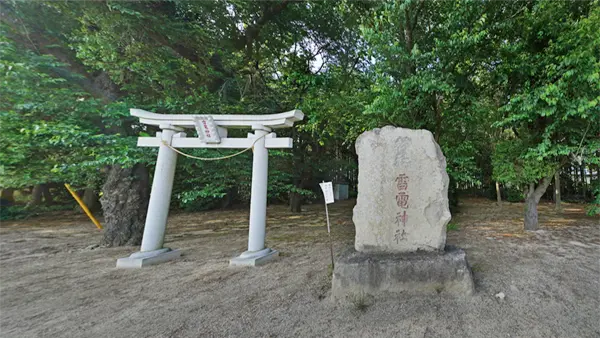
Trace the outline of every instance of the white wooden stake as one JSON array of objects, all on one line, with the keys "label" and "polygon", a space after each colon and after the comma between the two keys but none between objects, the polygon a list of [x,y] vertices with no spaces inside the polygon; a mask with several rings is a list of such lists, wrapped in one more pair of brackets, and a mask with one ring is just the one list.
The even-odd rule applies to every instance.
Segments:
[{"label": "white wooden stake", "polygon": [[332,269],[334,268],[334,264],[333,247],[330,226],[330,222],[328,212],[328,204],[334,202],[333,191],[331,182],[322,182],[320,185],[324,195],[325,208],[326,212],[327,226],[329,241],[330,246],[330,250]]},{"label": "white wooden stake", "polygon": [[330,227],[330,222],[329,218],[328,211],[327,203],[325,203],[326,216],[327,220],[328,236],[329,237],[330,251],[331,259],[332,269],[334,268],[334,264],[333,247],[331,234]]}]

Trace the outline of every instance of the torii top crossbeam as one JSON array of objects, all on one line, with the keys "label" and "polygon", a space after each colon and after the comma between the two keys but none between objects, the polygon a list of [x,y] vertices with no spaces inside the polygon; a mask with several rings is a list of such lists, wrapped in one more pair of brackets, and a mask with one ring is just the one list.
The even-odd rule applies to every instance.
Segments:
[{"label": "torii top crossbeam", "polygon": [[[219,126],[227,128],[250,128],[254,125],[262,125],[266,127],[275,129],[292,127],[294,123],[303,119],[304,115],[301,110],[292,110],[287,112],[275,114],[257,115],[211,115],[215,123]],[[139,118],[140,122],[144,124],[158,126],[168,124],[176,127],[187,128],[195,128],[194,120],[202,115],[184,114],[179,114],[167,115],[154,113],[139,109],[130,109],[131,115]]]}]

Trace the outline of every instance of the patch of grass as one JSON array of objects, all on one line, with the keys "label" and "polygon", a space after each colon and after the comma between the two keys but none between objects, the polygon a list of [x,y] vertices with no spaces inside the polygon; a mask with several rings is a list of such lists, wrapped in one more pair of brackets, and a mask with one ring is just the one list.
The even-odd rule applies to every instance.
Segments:
[{"label": "patch of grass", "polygon": [[332,263],[328,264],[327,276],[329,280],[331,280],[333,275],[333,272],[334,268],[332,264],[330,264]]},{"label": "patch of grass", "polygon": [[475,265],[474,263],[471,267],[472,272],[483,272],[484,270],[482,265],[477,263]]},{"label": "patch of grass", "polygon": [[600,204],[592,204],[586,208],[586,214],[589,216],[600,215]]},{"label": "patch of grass", "polygon": [[69,204],[56,204],[58,205],[46,206],[44,205],[29,207],[22,205],[4,206],[0,207],[0,220],[4,221],[7,220],[15,220],[26,219],[42,215],[46,213],[57,211],[73,210],[73,205]]},{"label": "patch of grass", "polygon": [[368,297],[365,293],[361,292],[355,294],[349,295],[349,300],[352,305],[354,309],[360,312],[365,312],[371,304],[370,303]]},{"label": "patch of grass", "polygon": [[13,220],[24,219],[30,217],[31,215],[24,207],[20,206],[12,206],[8,207],[1,207],[0,210],[0,220],[4,221],[7,220]]},{"label": "patch of grass", "polygon": [[459,229],[459,225],[456,223],[455,223],[452,222],[447,225],[447,231],[458,231]]}]

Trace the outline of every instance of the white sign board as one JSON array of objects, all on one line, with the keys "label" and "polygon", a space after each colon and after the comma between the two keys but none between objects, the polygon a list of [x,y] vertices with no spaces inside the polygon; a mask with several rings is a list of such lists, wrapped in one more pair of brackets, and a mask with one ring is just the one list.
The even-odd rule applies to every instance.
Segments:
[{"label": "white sign board", "polygon": [[217,127],[211,115],[207,115],[205,116],[199,116],[194,118],[194,122],[196,130],[197,130],[198,136],[204,143],[213,144],[218,144],[222,141],[218,133]]},{"label": "white sign board", "polygon": [[324,182],[319,184],[323,192],[325,200],[325,203],[328,204],[334,203],[334,196],[333,191],[332,182]]}]

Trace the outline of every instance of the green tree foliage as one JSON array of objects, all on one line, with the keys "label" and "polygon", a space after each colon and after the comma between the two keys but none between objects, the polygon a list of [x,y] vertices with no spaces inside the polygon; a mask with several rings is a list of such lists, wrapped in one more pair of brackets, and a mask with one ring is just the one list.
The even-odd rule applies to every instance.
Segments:
[{"label": "green tree foliage", "polygon": [[98,176],[98,170],[102,165],[114,162],[125,163],[134,159],[137,152],[130,141],[104,134],[98,126],[98,120],[103,114],[99,111],[106,108],[100,102],[64,78],[56,76],[54,70],[66,66],[50,55],[40,55],[32,51],[19,48],[4,37],[0,43],[0,70],[2,74],[0,92],[3,99],[0,114],[2,126],[0,156],[2,160],[2,175],[0,175],[0,186],[16,188],[51,182],[72,182],[76,184],[84,184]]},{"label": "green tree foliage", "polygon": [[[337,130],[324,121],[333,116],[342,123],[361,114],[362,106],[358,99],[342,108],[334,105],[344,101],[341,91],[354,91],[355,77],[365,52],[354,41],[358,35],[359,8],[364,4],[312,2],[252,2],[240,1],[218,2],[62,2],[11,3],[3,5],[9,15],[3,23],[9,37],[33,56],[57,61],[56,70],[45,76],[62,83],[69,97],[50,96],[37,92],[43,98],[38,110],[57,123],[67,123],[71,134],[61,137],[51,130],[38,138],[53,136],[72,143],[83,140],[90,144],[74,146],[69,156],[58,155],[54,149],[48,152],[57,156],[47,164],[57,174],[78,165],[81,173],[83,164],[97,167],[89,172],[97,176],[102,165],[118,164],[128,166],[141,162],[152,165],[155,151],[135,148],[135,136],[153,134],[154,130],[136,124],[128,115],[128,107],[137,107],[161,113],[248,114],[274,113],[300,107],[308,119],[294,134],[297,146],[293,154],[284,151],[272,152],[269,195],[275,200],[284,200],[290,192],[310,197],[318,176],[329,177],[326,168],[339,172],[356,166],[351,160],[352,142],[345,129]],[[184,158],[179,161],[179,175],[183,176],[175,191],[176,204],[186,207],[218,205],[221,199],[232,198],[247,202],[250,180],[251,159],[247,154],[226,162],[202,163]],[[228,151],[194,150],[192,154],[207,157],[220,156]],[[66,177],[39,177],[38,182],[72,180]],[[75,117],[85,116],[90,122],[66,120],[65,112]],[[92,78],[98,87],[82,85],[80,78]],[[33,142],[22,142],[31,151],[41,151]],[[114,150],[103,152],[93,140]],[[22,83],[31,86],[34,80],[21,76]],[[78,107],[51,107],[58,102]],[[15,97],[13,109],[25,99]],[[16,177],[21,174],[14,170],[10,176]],[[84,184],[89,178],[78,177]],[[25,166],[16,162],[13,168]],[[337,118],[339,109],[345,114]]]},{"label": "green tree foliage", "polygon": [[[469,185],[494,186],[495,180],[540,197],[554,172],[573,162],[598,166],[600,142],[599,79],[600,18],[598,1],[435,1],[413,0],[373,2],[339,1],[226,1],[62,2],[3,2],[0,62],[2,81],[0,106],[2,174],[0,186],[16,188],[54,181],[99,188],[108,166],[154,165],[156,150],[135,147],[136,136],[154,134],[156,129],[140,125],[128,115],[131,106],[160,113],[267,114],[301,108],[307,117],[292,130],[282,130],[280,136],[294,138],[294,150],[270,151],[269,197],[272,202],[290,202],[293,210],[299,211],[302,202],[318,196],[318,182],[330,179],[355,183],[357,166],[353,142],[362,131],[387,125],[431,130],[447,158],[452,191]],[[248,201],[251,181],[251,153],[227,161],[203,162],[179,157],[173,204],[186,209],[215,208]],[[225,150],[195,149],[188,152],[206,158],[232,153]],[[233,131],[233,137],[245,137],[244,133]]]},{"label": "green tree foliage", "polygon": [[452,182],[451,191],[459,184],[480,183],[483,179],[483,163],[487,162],[492,131],[489,127],[496,111],[493,101],[486,94],[489,75],[481,53],[488,48],[485,7],[480,3],[460,1],[432,2],[426,1],[409,1],[395,2],[389,1],[375,9],[362,26],[362,31],[371,48],[372,67],[375,80],[373,88],[376,97],[365,111],[379,126],[387,124],[410,128],[423,128],[432,131],[447,157],[448,169]]},{"label": "green tree foliage", "polygon": [[365,111],[380,125],[389,124],[413,128],[425,128],[432,131],[448,157],[449,173],[454,182],[465,183],[480,182],[493,176],[497,181],[528,188],[526,196],[535,203],[527,205],[526,228],[537,228],[537,203],[548,187],[555,171],[572,160],[597,164],[600,132],[599,89],[599,55],[598,2],[502,2],[454,1],[434,2],[407,0],[385,2],[374,9],[364,22],[362,31],[370,46],[376,97]]},{"label": "green tree foliage", "polygon": [[[509,182],[519,185],[530,185],[526,195],[527,199],[534,199],[536,205],[555,172],[567,163],[573,161],[597,164],[599,160],[597,150],[600,146],[600,32],[598,24],[600,17],[600,8],[597,2],[543,2],[525,5],[513,15],[512,28],[505,33],[498,49],[498,64],[497,68],[507,99],[500,109],[504,116],[494,125],[505,130],[494,152],[494,174],[499,181]],[[535,229],[538,224],[529,224],[526,216],[526,226]]]},{"label": "green tree foliage", "polygon": [[[513,132],[505,133],[512,155],[499,150],[499,156],[507,155],[520,161],[531,161],[531,170],[521,176],[524,181],[531,182],[553,173],[551,168],[544,168],[554,163],[554,171],[571,157],[579,158],[588,154],[587,161],[597,164],[598,160],[594,153],[600,148],[599,134],[600,130],[600,59],[600,32],[598,25],[600,10],[596,3],[540,2],[530,9],[525,8],[514,22],[516,26],[511,40],[506,40],[499,52],[505,54],[499,70],[507,74],[504,78],[511,90],[507,94],[509,99],[501,109],[504,116],[496,125]],[[505,168],[500,170],[498,176],[515,181],[514,173]],[[522,79],[517,81],[508,78],[516,73]]]}]

